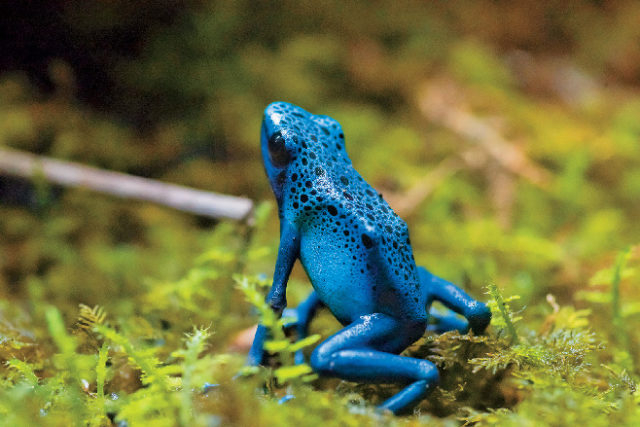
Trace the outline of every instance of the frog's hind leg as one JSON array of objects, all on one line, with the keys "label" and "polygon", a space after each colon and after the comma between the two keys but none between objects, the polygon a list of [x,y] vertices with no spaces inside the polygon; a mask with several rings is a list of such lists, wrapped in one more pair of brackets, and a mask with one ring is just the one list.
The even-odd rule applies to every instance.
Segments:
[{"label": "frog's hind leg", "polygon": [[387,409],[397,414],[409,410],[434,389],[439,377],[437,369],[430,361],[397,355],[403,350],[422,336],[426,326],[424,321],[403,321],[384,314],[377,313],[361,317],[319,345],[314,351],[311,357],[311,367],[321,375],[337,377],[351,381],[375,383],[393,383],[408,384],[405,388],[381,404],[379,409]]},{"label": "frog's hind leg", "polygon": [[436,300],[441,302],[448,308],[455,312],[464,316],[467,320],[470,328],[475,334],[482,334],[491,321],[491,312],[485,304],[473,298],[460,288],[449,282],[431,273],[423,267],[418,267],[418,271],[422,288],[426,295],[426,300],[429,302]]},{"label": "frog's hind leg", "polygon": [[469,327],[469,323],[464,319],[456,315],[453,311],[446,309],[445,313],[431,308],[429,313],[430,321],[427,327],[427,331],[430,331],[438,333],[444,333],[450,331],[456,330],[462,334],[468,333]]}]

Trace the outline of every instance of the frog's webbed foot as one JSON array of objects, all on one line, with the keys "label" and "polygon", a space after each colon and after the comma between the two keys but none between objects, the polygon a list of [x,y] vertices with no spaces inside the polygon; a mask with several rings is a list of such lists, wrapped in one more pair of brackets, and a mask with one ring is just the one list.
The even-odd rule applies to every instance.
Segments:
[{"label": "frog's webbed foot", "polygon": [[[306,299],[295,308],[287,308],[282,312],[283,317],[292,319],[283,326],[286,328],[295,328],[298,340],[308,337],[308,330],[312,319],[321,303],[316,293],[313,290]],[[264,343],[268,338],[268,331],[264,326],[259,325],[251,348],[248,357],[247,364],[253,366],[264,364],[266,360],[266,353],[263,349]],[[304,355],[302,350],[298,350],[295,354],[294,360],[297,365],[305,362]]]},{"label": "frog's webbed foot", "polygon": [[323,342],[315,349],[311,357],[311,367],[321,375],[337,377],[351,381],[375,383],[393,383],[408,384],[405,388],[381,404],[379,409],[392,411],[397,414],[409,410],[436,387],[439,376],[436,366],[429,361],[397,355],[421,336],[425,328],[425,322],[412,322],[402,321],[384,314],[377,313],[363,316]]}]

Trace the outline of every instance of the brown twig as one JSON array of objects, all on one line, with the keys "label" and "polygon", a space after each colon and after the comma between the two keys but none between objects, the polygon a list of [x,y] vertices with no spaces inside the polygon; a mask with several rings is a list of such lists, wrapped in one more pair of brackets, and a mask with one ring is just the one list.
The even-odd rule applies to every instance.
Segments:
[{"label": "brown twig", "polygon": [[226,195],[199,190],[117,172],[103,170],[71,162],[58,160],[10,149],[0,148],[0,172],[26,178],[41,176],[49,182],[70,187],[85,188],[123,198],[145,200],[186,212],[218,219],[230,219],[251,222],[254,202],[247,198]]},{"label": "brown twig", "polygon": [[428,119],[445,127],[468,140],[476,143],[499,165],[515,175],[521,176],[539,187],[546,187],[551,178],[549,172],[529,159],[523,152],[506,139],[488,122],[465,110],[460,89],[453,82],[440,80],[436,83],[428,85],[422,93],[419,99],[419,105],[422,112]]}]

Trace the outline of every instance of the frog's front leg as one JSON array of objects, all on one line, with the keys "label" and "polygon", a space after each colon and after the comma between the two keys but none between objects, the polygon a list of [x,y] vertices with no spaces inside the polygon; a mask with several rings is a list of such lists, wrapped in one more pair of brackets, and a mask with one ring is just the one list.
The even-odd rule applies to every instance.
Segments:
[{"label": "frog's front leg", "polygon": [[482,334],[491,321],[491,312],[487,306],[483,303],[474,299],[461,289],[453,284],[445,280],[434,275],[423,267],[418,267],[421,284],[428,294],[428,300],[437,300],[441,302],[448,308],[464,316],[467,320],[472,331],[476,334]]},{"label": "frog's front leg", "polygon": [[[299,234],[294,225],[283,219],[281,222],[280,244],[274,274],[273,283],[270,291],[265,300],[279,317],[286,307],[286,286],[292,269],[295,262],[299,256],[300,242]],[[262,364],[264,360],[264,353],[263,346],[268,337],[268,332],[265,326],[259,325],[251,348],[249,352],[247,364],[254,366]]]},{"label": "frog's front leg", "polygon": [[381,313],[362,316],[349,325],[320,344],[314,351],[311,357],[311,366],[320,375],[337,377],[351,381],[375,383],[394,383],[407,385],[401,391],[382,403],[379,409],[387,409],[397,414],[408,410],[425,397],[436,386],[439,376],[437,369],[434,364],[426,360],[402,356],[398,354],[422,336],[426,325],[424,321],[415,321],[400,319]]}]

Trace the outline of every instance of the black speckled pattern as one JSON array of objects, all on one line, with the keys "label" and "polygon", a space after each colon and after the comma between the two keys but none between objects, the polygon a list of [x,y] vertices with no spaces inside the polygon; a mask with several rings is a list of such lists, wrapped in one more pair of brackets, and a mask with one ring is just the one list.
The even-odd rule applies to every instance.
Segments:
[{"label": "black speckled pattern", "polygon": [[263,151],[265,166],[278,201],[280,217],[288,221],[298,229],[301,237],[301,260],[319,297],[344,324],[362,315],[379,312],[402,318],[426,320],[426,295],[421,289],[406,224],[389,206],[379,193],[368,184],[354,168],[346,152],[344,134],[338,122],[327,116],[314,115],[293,104],[278,102],[269,105],[265,111],[263,126]]}]

